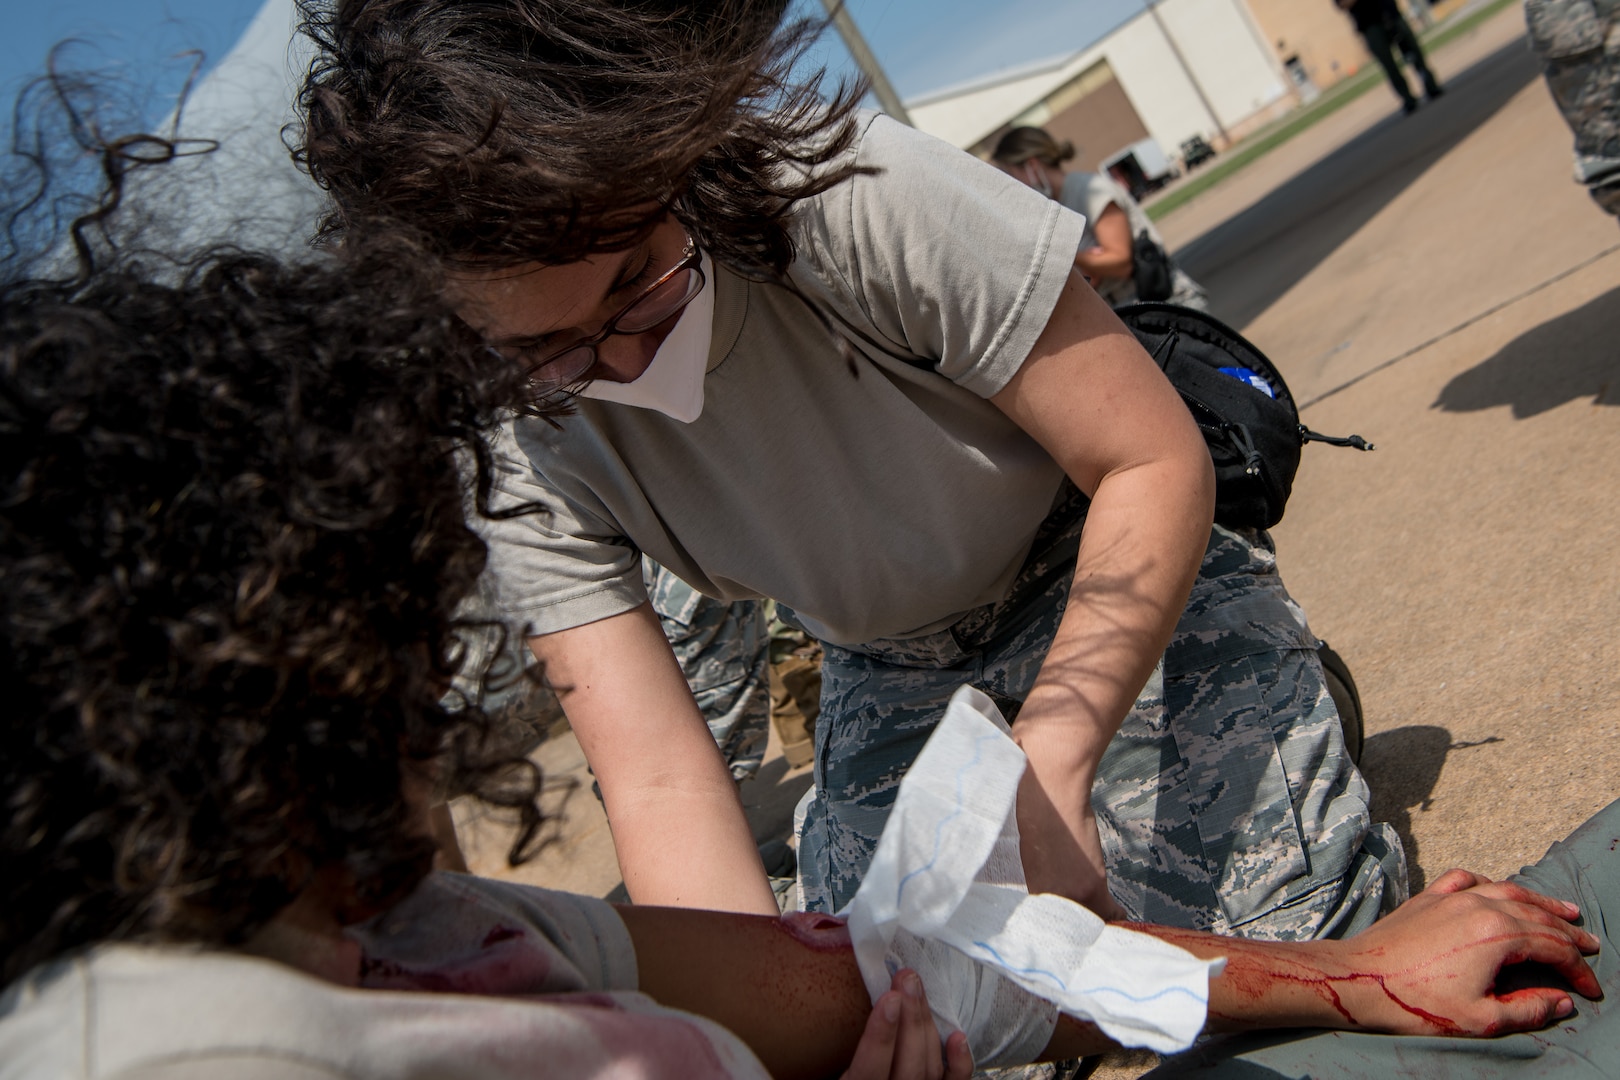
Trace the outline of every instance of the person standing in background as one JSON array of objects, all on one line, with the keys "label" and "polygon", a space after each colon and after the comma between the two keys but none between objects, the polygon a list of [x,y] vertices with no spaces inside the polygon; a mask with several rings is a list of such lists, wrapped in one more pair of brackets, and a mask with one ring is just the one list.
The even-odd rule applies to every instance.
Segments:
[{"label": "person standing in background", "polygon": [[[1068,140],[1060,143],[1044,129],[1028,126],[1011,129],[999,140],[991,160],[1005,172],[1083,216],[1087,225],[1074,264],[1110,306],[1116,308],[1145,299],[1159,299],[1205,311],[1209,306],[1204,289],[1169,258],[1160,235],[1142,208],[1122,186],[1103,174],[1064,171],[1063,163],[1073,159],[1077,150]],[[1168,272],[1170,293],[1156,296],[1139,285],[1141,278],[1138,255],[1151,256],[1154,250]],[[1144,238],[1153,249],[1145,250]]]},{"label": "person standing in background", "polygon": [[1409,114],[1418,109],[1418,100],[1412,93],[1395,55],[1398,50],[1422,80],[1426,98],[1431,101],[1441,96],[1444,91],[1429,68],[1420,45],[1394,0],[1336,0],[1337,5],[1350,15],[1373,56],[1379,63],[1402,102],[1404,111]]},{"label": "person standing in background", "polygon": [[1615,0],[1525,0],[1525,15],[1532,45],[1545,64],[1545,75],[1551,94],[1575,136],[1575,178],[1587,186],[1594,201],[1609,214],[1620,216],[1620,3]]}]

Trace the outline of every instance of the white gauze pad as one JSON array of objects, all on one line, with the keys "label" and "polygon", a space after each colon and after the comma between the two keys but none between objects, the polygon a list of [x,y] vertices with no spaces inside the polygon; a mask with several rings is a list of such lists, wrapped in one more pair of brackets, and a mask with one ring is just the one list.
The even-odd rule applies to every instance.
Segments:
[{"label": "white gauze pad", "polygon": [[1207,1012],[1209,979],[1220,971],[1225,961],[1205,961],[1153,937],[1108,925],[1090,910],[1057,895],[1027,893],[1020,856],[1014,803],[1026,760],[991,699],[964,685],[953,696],[943,719],[903,781],[866,876],[844,911],[863,978],[874,1001],[888,989],[895,969],[917,967],[941,1031],[964,1030],[981,1065],[1034,1056],[1050,1037],[1056,1012],[1016,993],[1005,981],[1077,1018],[1093,1022],[1119,1044],[1167,1053],[1186,1049],[1202,1029]]}]

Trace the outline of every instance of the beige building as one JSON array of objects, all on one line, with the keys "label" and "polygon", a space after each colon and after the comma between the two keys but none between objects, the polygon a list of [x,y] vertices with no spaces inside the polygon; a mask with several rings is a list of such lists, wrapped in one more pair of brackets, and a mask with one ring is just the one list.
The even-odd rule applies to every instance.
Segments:
[{"label": "beige building", "polygon": [[[1077,146],[1076,168],[1092,172],[1125,149],[1149,140],[1173,159],[1186,139],[1199,136],[1219,149],[1239,140],[1372,61],[1349,17],[1331,0],[1157,0],[1100,40],[1075,52],[911,99],[906,103],[913,122],[921,129],[985,157],[1005,131],[1020,125],[1040,126]],[[1442,18],[1467,0],[1440,0],[1432,5],[1434,16]]]},{"label": "beige building", "polygon": [[1247,0],[1254,18],[1263,28],[1280,61],[1291,68],[1295,63],[1316,88],[1325,88],[1352,74],[1369,61],[1370,57],[1351,21],[1331,0]]},{"label": "beige building", "polygon": [[[1316,89],[1323,89],[1353,74],[1372,60],[1352,22],[1331,0],[1246,0],[1254,19],[1263,29],[1280,61],[1289,69],[1297,67]],[[1445,18],[1463,6],[1468,0],[1438,0],[1425,6],[1421,0],[1401,0],[1415,29],[1427,18],[1433,20]],[[1290,69],[1290,74],[1297,80],[1299,76]]]},{"label": "beige building", "polygon": [[1158,0],[1102,38],[1080,51],[910,100],[906,105],[915,125],[962,147],[984,154],[1007,128],[1026,124],[1046,127],[1077,144],[1081,167],[1091,167],[1129,144],[1151,137],[1165,151],[1173,151],[1193,135],[1221,145],[1293,106],[1292,87],[1260,24],[1253,19],[1245,0]]}]

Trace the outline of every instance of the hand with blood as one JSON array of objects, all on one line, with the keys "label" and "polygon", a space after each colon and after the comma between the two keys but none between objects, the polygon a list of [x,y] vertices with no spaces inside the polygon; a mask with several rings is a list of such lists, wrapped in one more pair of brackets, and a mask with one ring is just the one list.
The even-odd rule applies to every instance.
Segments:
[{"label": "hand with blood", "polygon": [[1135,924],[1131,927],[1180,946],[1201,957],[1225,957],[1226,969],[1210,983],[1208,1032],[1320,1027],[1414,1035],[1489,1036],[1542,1027],[1573,1012],[1571,991],[1593,999],[1603,996],[1599,983],[1581,956],[1597,952],[1599,939],[1572,924],[1581,914],[1575,905],[1455,869],[1381,921],[1351,939],[1282,943],[1220,937],[1172,928]]},{"label": "hand with blood", "polygon": [[[1575,905],[1461,870],[1452,870],[1385,919],[1354,938],[1335,944],[1344,952],[1342,973],[1325,972],[1339,1012],[1356,1027],[1402,1034],[1489,1035],[1540,1028],[1574,1011],[1570,990],[1589,998],[1602,998],[1601,986],[1582,956],[1597,952],[1599,939],[1572,924],[1581,914]],[[1503,980],[1504,968],[1520,974],[1541,972],[1536,978]]]}]

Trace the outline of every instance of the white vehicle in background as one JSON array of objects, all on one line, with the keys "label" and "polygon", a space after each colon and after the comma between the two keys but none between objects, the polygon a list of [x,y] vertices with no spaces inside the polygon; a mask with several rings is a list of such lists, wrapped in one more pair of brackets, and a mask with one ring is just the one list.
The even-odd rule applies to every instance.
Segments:
[{"label": "white vehicle in background", "polygon": [[1148,137],[1129,145],[1104,158],[1099,168],[1123,186],[1137,200],[1158,189],[1179,175],[1179,170],[1154,138]]}]

